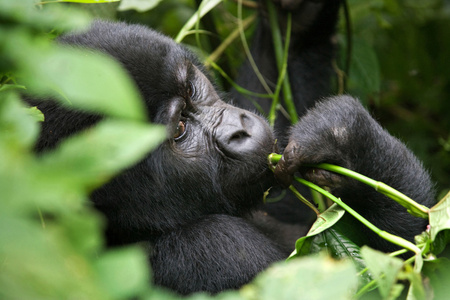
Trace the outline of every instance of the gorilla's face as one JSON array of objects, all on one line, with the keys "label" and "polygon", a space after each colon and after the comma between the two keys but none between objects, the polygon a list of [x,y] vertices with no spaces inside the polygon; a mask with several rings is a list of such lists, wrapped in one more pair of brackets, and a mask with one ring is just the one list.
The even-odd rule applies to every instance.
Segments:
[{"label": "gorilla's face", "polygon": [[[221,213],[241,216],[262,201],[263,193],[272,185],[273,177],[267,166],[267,155],[274,150],[274,137],[266,120],[248,111],[237,108],[224,102],[194,56],[172,40],[143,27],[133,26],[133,34],[122,24],[111,23],[106,27],[95,24],[89,32],[64,38],[62,42],[80,44],[103,51],[114,57],[126,68],[137,84],[146,103],[150,120],[167,126],[168,140],[135,167],[131,168],[94,193],[92,198],[97,207],[107,215],[114,228],[128,228],[126,235],[133,234],[149,235],[153,231],[157,233],[194,220],[203,215]],[[113,235],[121,234],[114,231]]]}]

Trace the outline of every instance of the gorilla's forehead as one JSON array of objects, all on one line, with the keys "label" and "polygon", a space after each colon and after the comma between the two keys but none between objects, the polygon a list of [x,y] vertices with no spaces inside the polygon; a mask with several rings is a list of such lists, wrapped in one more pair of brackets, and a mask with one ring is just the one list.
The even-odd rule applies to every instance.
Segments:
[{"label": "gorilla's forehead", "polygon": [[202,66],[195,55],[182,46],[178,44],[172,39],[144,26],[138,25],[130,25],[123,23],[116,23],[105,21],[95,21],[87,31],[64,36],[58,40],[62,43],[98,50],[113,57],[122,65],[135,81],[148,107],[151,119],[154,112],[162,110],[163,103],[167,103],[173,98],[186,95],[187,90],[193,81],[198,81],[195,87],[202,94],[214,95],[214,88],[205,74]]},{"label": "gorilla's forehead", "polygon": [[129,25],[122,23],[116,23],[104,21],[94,21],[88,31],[84,32],[67,35],[59,39],[59,42],[98,50],[112,56],[122,64],[136,81],[139,87],[150,85],[157,87],[165,87],[168,82],[175,82],[183,78],[184,66],[189,66],[195,58],[181,46],[169,38],[155,31],[140,25]]}]

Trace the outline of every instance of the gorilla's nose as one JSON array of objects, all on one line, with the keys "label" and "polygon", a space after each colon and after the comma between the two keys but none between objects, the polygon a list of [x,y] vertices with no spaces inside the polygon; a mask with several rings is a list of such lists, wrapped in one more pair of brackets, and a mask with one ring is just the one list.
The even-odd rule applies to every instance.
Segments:
[{"label": "gorilla's nose", "polygon": [[266,121],[260,117],[248,111],[234,107],[230,107],[222,112],[221,121],[216,130],[216,140],[219,147],[225,155],[236,158],[252,154],[268,154],[271,150],[273,139],[272,132]]}]

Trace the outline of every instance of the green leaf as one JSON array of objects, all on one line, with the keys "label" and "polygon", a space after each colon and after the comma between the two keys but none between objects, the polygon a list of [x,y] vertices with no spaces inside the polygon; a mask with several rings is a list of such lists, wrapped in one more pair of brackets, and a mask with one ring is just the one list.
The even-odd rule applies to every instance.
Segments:
[{"label": "green leaf", "polygon": [[407,299],[410,300],[419,300],[428,299],[426,296],[424,287],[420,273],[411,271],[412,272],[408,272],[408,274],[407,278],[410,282],[410,287],[409,287]]},{"label": "green leaf", "polygon": [[[0,93],[0,128],[2,129],[0,132],[0,147],[4,147],[0,151],[8,149],[13,153],[19,154],[26,149],[30,149],[34,144],[39,133],[39,128],[30,113],[30,112],[22,102],[16,93],[9,91]],[[4,154],[3,159],[7,159]]]},{"label": "green leaf", "polygon": [[17,218],[3,214],[0,208],[0,258],[1,262],[0,283],[0,299],[33,299],[37,300],[54,299],[106,299],[106,295],[98,286],[97,279],[93,276],[94,272],[88,261],[82,256],[69,247],[66,238],[60,235],[55,235],[56,228],[45,230],[39,227],[33,219]]},{"label": "green leaf", "polygon": [[240,294],[248,299],[268,300],[297,299],[301,296],[302,299],[350,299],[352,292],[357,286],[357,279],[353,265],[345,261],[336,261],[327,257],[321,256],[315,256],[313,257],[305,257],[274,265],[257,277],[255,281],[241,289]]},{"label": "green leaf", "polygon": [[122,0],[47,0],[44,2],[48,3],[55,2],[59,2],[64,3],[62,2],[80,3],[89,3],[93,4],[98,3],[105,3],[118,2]]},{"label": "green leaf", "polygon": [[3,151],[4,164],[0,164],[0,194],[5,204],[4,209],[11,213],[29,214],[36,211],[36,206],[45,211],[55,213],[64,212],[68,209],[77,210],[81,209],[87,199],[87,194],[97,187],[106,182],[122,170],[138,162],[163,140],[165,136],[165,129],[161,126],[146,124],[137,124],[125,121],[111,120],[106,120],[88,130],[66,140],[55,151],[43,153],[37,160],[27,153],[19,155],[13,151]]},{"label": "green leaf", "polygon": [[431,208],[429,214],[430,227],[430,231],[431,239],[434,241],[439,231],[446,229],[450,229],[450,191],[441,201]]},{"label": "green leaf", "polygon": [[449,283],[450,281],[450,261],[447,257],[442,257],[430,261],[426,261],[422,272],[423,276],[428,279],[432,288],[434,295],[434,299],[447,299],[450,294],[450,287]]},{"label": "green leaf", "polygon": [[98,257],[98,251],[104,244],[104,233],[105,221],[98,211],[94,210],[87,206],[85,206],[75,212],[69,208],[61,214],[59,218],[55,219],[54,217],[46,221],[45,214],[42,219],[42,227],[48,230],[54,230],[57,235],[57,238],[62,240],[67,239],[72,249],[73,249],[78,253],[87,256]]},{"label": "green leaf", "polygon": [[26,89],[26,87],[22,85],[10,84],[2,84],[4,85],[0,85],[0,92],[2,92],[10,90],[22,89],[22,90]]},{"label": "green leaf", "polygon": [[305,255],[310,253],[311,242],[312,242],[311,238],[329,228],[335,224],[341,219],[345,212],[345,210],[338,205],[334,204],[324,212],[319,215],[309,231],[307,235],[297,240],[294,252],[290,256],[289,258],[299,256]]},{"label": "green leaf", "polygon": [[39,122],[43,122],[45,121],[45,117],[43,113],[35,106],[26,109],[28,114],[36,121]]},{"label": "green leaf", "polygon": [[345,210],[337,204],[333,204],[332,206],[328,208],[325,212],[321,213],[317,218],[315,222],[312,226],[307,235],[308,236],[312,236],[324,231],[325,230],[331,227],[335,224],[342,218],[345,213]]},{"label": "green leaf", "polygon": [[401,294],[402,286],[396,284],[398,275],[403,266],[403,262],[400,258],[391,257],[386,254],[379,251],[374,250],[366,246],[361,248],[361,253],[363,257],[365,262],[368,267],[371,274],[377,281],[380,293],[383,299],[395,299]]},{"label": "green leaf", "polygon": [[14,56],[9,59],[16,62],[20,69],[21,81],[27,86],[28,92],[44,98],[53,97],[58,100],[64,105],[118,117],[145,120],[146,118],[144,106],[142,101],[133,81],[118,63],[105,55],[91,51],[63,47],[44,40],[39,40],[31,44],[29,34],[23,31],[11,31],[4,46],[7,52]]},{"label": "green leaf", "polygon": [[133,9],[139,12],[145,12],[154,8],[163,0],[122,0],[118,8],[119,11],[123,11]]},{"label": "green leaf", "polygon": [[136,163],[162,142],[166,135],[165,127],[159,125],[141,124],[118,120],[104,120],[96,126],[66,140],[55,151],[43,154],[38,168],[49,182],[63,176],[66,186],[76,188],[81,186],[89,190],[101,185],[124,168]]},{"label": "green leaf", "polygon": [[[0,18],[4,23],[9,22],[9,24],[16,24],[23,27],[27,27],[37,29],[42,32],[45,32],[57,29],[65,31],[70,30],[86,28],[89,24],[89,17],[84,13],[82,11],[75,8],[67,9],[63,6],[51,5],[46,6],[44,11],[38,8],[35,0],[22,0],[18,1],[0,0]],[[1,33],[0,35],[0,44],[3,44]]]},{"label": "green leaf", "polygon": [[432,243],[432,253],[436,255],[441,253],[446,247],[450,242],[450,230],[441,230],[441,231],[437,233],[433,242]]},{"label": "green leaf", "polygon": [[[321,242],[316,239],[313,241],[312,246],[313,250],[317,246],[316,250],[320,251],[323,249],[317,244],[325,244],[328,252],[330,253],[333,258],[342,259],[347,259],[353,262],[358,272],[365,269],[366,265],[361,255],[360,251],[360,247],[358,246],[346,236],[334,228],[330,228],[321,234],[322,238]],[[372,277],[370,273],[364,272],[360,278],[363,284],[367,283],[372,281]]]},{"label": "green leaf", "polygon": [[351,59],[349,79],[349,90],[357,95],[364,100],[369,96],[378,95],[381,87],[381,77],[380,68],[377,56],[373,48],[362,39],[354,39]]},{"label": "green leaf", "polygon": [[141,293],[147,289],[150,282],[148,259],[142,250],[137,247],[129,247],[107,252],[94,264],[103,287],[103,288],[109,292],[113,299],[129,299]]}]

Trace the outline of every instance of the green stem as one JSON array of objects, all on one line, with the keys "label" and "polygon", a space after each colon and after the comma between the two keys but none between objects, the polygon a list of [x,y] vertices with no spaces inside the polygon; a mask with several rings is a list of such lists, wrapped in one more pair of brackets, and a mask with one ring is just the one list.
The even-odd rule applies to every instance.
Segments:
[{"label": "green stem", "polygon": [[191,16],[191,18],[187,21],[183,27],[179,32],[175,39],[176,42],[179,43],[181,42],[190,30],[190,29],[194,27],[199,20],[202,17],[216,6],[222,2],[222,0],[205,0],[207,1],[203,1],[199,8],[197,12]]},{"label": "green stem", "polygon": [[327,191],[312,183],[301,178],[294,177],[296,181],[306,186],[319,192],[331,200],[339,205],[350,214],[382,238],[392,243],[414,252],[416,255],[420,255],[421,251],[417,246],[410,242],[402,238],[389,233],[385,231],[381,230],[366,219],[346,204],[340,199],[336,197]]},{"label": "green stem", "polygon": [[257,65],[252,55],[245,36],[242,15],[242,0],[238,0],[238,26],[242,44],[248,60],[259,81],[267,93],[271,95],[273,97],[273,93],[265,80],[263,75],[261,74]]},{"label": "green stem", "polygon": [[372,280],[360,289],[354,296],[355,300],[356,299],[360,298],[363,295],[369,291],[379,283],[375,280]]},{"label": "green stem", "polygon": [[[217,61],[220,56],[224,53],[227,47],[239,37],[240,33],[240,29],[238,28],[232,31],[228,36],[206,59],[204,64],[208,68],[211,63]],[[256,19],[256,14],[255,14],[248,17],[242,21],[242,25],[244,29],[248,28]]]},{"label": "green stem", "polygon": [[321,213],[325,211],[326,211],[327,207],[326,203],[324,200],[324,199],[323,195],[318,192],[314,190],[310,190],[312,199],[315,204],[317,205],[318,209]]},{"label": "green stem", "polygon": [[322,164],[307,166],[326,170],[350,177],[361,182],[370,186],[379,192],[389,197],[401,205],[408,209],[411,214],[415,216],[427,219],[428,217],[429,209],[424,206],[419,204],[407,196],[403,194],[382,182],[377,181],[358,173],[348,169],[330,164],[322,163]]},{"label": "green stem", "polygon": [[[421,254],[421,250],[417,246],[406,240],[400,237],[391,234],[378,228],[346,204],[340,199],[336,197],[327,191],[316,185],[312,183],[301,178],[294,177],[296,181],[322,194],[345,209],[349,213],[358,220],[381,237],[393,243],[411,251],[417,254]],[[361,175],[357,173],[344,168],[328,164],[320,164],[314,167],[321,168],[332,171],[338,169],[339,173],[354,178],[356,173],[358,176],[356,177],[364,177],[371,180],[371,179]],[[273,153],[268,156],[269,161],[272,165],[277,163],[281,159],[281,155]]]},{"label": "green stem", "polygon": [[[338,166],[330,164],[322,163],[323,164],[311,165],[305,165],[305,167],[317,168],[326,170],[340,174],[352,178],[370,186],[379,192],[389,197],[401,205],[407,208],[408,212],[415,216],[427,219],[428,218],[429,208],[419,204],[407,196],[403,194],[391,187],[382,182],[377,181],[351,170]],[[282,155],[273,153],[269,155],[269,159],[272,164],[276,164],[280,160]]]},{"label": "green stem", "polygon": [[320,212],[314,205],[301,195],[293,185],[292,184],[289,188],[294,195],[303,203],[315,212],[318,217],[320,214]]},{"label": "green stem", "polygon": [[268,159],[269,165],[276,165],[278,163],[282,156],[281,154],[273,153],[272,153],[268,155]]},{"label": "green stem", "polygon": [[[341,200],[322,188],[310,182],[298,177],[294,177],[296,181],[320,193],[331,200],[339,205],[345,210],[362,223],[371,230],[384,239],[392,243],[400,246],[413,252],[417,255],[421,255],[421,250],[417,246],[410,242],[402,238],[389,233],[385,231],[381,230],[355,211]],[[277,163],[278,163],[282,156],[275,153],[273,153],[268,156],[269,164],[272,166]],[[340,172],[346,170],[345,172],[339,173],[348,176],[354,176],[356,175],[363,176],[359,174],[341,167],[338,168]],[[337,166],[326,164],[321,164],[313,167],[326,167],[326,170],[336,169]]]},{"label": "green stem", "polygon": [[[282,35],[280,30],[279,25],[276,8],[272,1],[268,0],[266,1],[269,17],[270,26],[274,45],[275,56],[279,72],[279,78],[284,77],[282,88],[284,99],[285,104],[291,120],[291,123],[295,124],[298,120],[298,117],[294,103],[289,78],[287,71],[287,60],[290,40],[291,28],[291,14],[288,14],[286,35],[285,40],[285,47],[283,47]],[[278,104],[278,102],[272,104],[271,111],[275,109]]]},{"label": "green stem", "polygon": [[[325,211],[326,209],[325,207],[323,210],[319,210],[309,201],[302,195],[300,194],[296,188],[292,185],[290,185],[289,188],[292,193],[303,203],[315,212],[317,216],[319,216],[321,212]],[[275,153],[271,153],[268,157],[269,168],[270,167],[273,172],[275,168],[274,165],[277,161],[278,162],[281,157],[282,156]],[[275,156],[276,158],[273,157]]]},{"label": "green stem", "polygon": [[246,89],[242,87],[237,84],[230,78],[221,67],[214,62],[213,61],[209,61],[209,65],[212,67],[222,75],[238,92],[245,95],[257,97],[262,98],[272,98],[272,95],[266,94],[256,93]]},{"label": "green stem", "polygon": [[40,208],[38,206],[37,209],[39,216],[42,228],[45,229],[46,229],[46,224],[42,213]]}]

